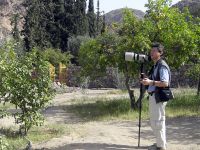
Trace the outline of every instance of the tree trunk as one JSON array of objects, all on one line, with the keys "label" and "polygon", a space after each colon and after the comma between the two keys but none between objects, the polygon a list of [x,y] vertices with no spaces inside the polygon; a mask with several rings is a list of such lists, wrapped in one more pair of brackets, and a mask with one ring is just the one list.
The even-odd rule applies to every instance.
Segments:
[{"label": "tree trunk", "polygon": [[128,91],[131,104],[131,108],[134,109],[136,108],[135,103],[135,101],[134,90],[131,90],[128,83],[129,82],[129,78],[126,77],[126,84],[125,82],[126,86],[126,87]]},{"label": "tree trunk", "polygon": [[131,104],[131,108],[133,109],[137,108],[136,107],[135,101],[134,90],[131,90],[129,84],[130,76],[128,74],[128,70],[126,65],[126,71],[124,73],[126,79],[125,82],[126,87],[128,91]]}]

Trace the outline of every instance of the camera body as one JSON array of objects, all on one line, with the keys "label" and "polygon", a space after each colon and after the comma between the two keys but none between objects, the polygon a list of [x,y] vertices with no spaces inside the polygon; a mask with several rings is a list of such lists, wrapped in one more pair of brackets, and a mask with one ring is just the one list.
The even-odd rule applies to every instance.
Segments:
[{"label": "camera body", "polygon": [[134,53],[135,52],[125,52],[125,61],[134,61],[147,62],[151,61],[151,57],[147,55]]}]

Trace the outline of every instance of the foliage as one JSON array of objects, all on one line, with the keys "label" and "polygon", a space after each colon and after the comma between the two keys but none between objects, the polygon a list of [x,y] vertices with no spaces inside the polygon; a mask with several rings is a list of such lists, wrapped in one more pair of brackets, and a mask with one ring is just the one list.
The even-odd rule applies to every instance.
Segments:
[{"label": "foliage", "polygon": [[[39,47],[42,49],[52,48],[57,49],[61,49],[62,52],[71,51],[68,48],[68,42],[69,38],[79,36],[88,36],[93,37],[97,35],[96,27],[96,16],[94,12],[93,0],[90,1],[90,4],[88,9],[88,13],[86,15],[86,0],[75,0],[77,1],[71,0],[49,0],[45,1],[41,0],[32,0],[34,1],[25,0],[23,4],[27,11],[26,15],[24,18],[25,22],[24,24],[22,33],[24,37],[24,42],[25,48],[28,52],[34,47]],[[99,26],[101,25],[99,21]]]},{"label": "foliage", "polygon": [[[149,47],[150,42],[148,38],[140,32],[142,27],[141,26],[142,22],[137,20],[133,15],[131,11],[125,10],[124,21],[122,25],[118,27],[118,34],[114,33],[106,33],[100,36],[99,36],[95,39],[93,39],[86,43],[81,46],[79,58],[80,63],[88,75],[93,75],[92,71],[97,70],[101,71],[99,70],[105,71],[106,67],[119,67],[120,71],[123,72],[125,71],[125,67],[124,54],[126,51],[130,51],[138,53],[145,53],[149,52],[147,50]],[[131,62],[133,63],[128,63],[128,70],[130,70],[130,74],[135,75],[138,73],[139,66],[139,62]]]},{"label": "foliage", "polygon": [[[193,17],[186,8],[180,12],[178,8],[169,7],[171,1],[159,0],[157,1],[149,0],[149,4],[146,5],[148,9],[145,20],[145,30],[149,36],[151,41],[158,41],[162,43],[165,47],[165,58],[171,67],[177,68],[184,64],[194,62],[194,60],[198,62],[198,58],[200,57],[199,42],[199,36],[200,28],[199,24],[200,22],[199,18]],[[194,63],[193,71],[199,67],[199,63]],[[199,77],[198,88],[198,94],[200,91],[200,79]],[[200,75],[195,75],[198,76]]]},{"label": "foliage", "polygon": [[97,6],[96,10],[97,8],[96,17],[96,31],[98,32],[96,32],[98,36],[99,32],[100,26],[100,5],[99,0],[97,0]]},{"label": "foliage", "polygon": [[[143,54],[148,54],[149,52],[151,41],[150,41],[148,36],[144,30],[144,25],[143,27],[144,21],[142,20],[137,20],[137,19],[130,10],[126,9],[128,10],[124,10],[124,14],[123,23],[118,28],[118,35],[120,36],[120,40],[118,50],[118,59],[116,60],[120,60],[119,66],[120,70],[124,72],[125,70],[124,63],[125,65],[124,56],[125,52],[131,52]],[[127,63],[129,72],[133,75],[133,76],[138,73],[139,65],[141,63],[135,62],[128,63],[130,62]]]},{"label": "foliage", "polygon": [[106,69],[107,66],[111,66],[116,65],[114,59],[114,53],[117,48],[116,38],[114,35],[110,34],[105,34],[103,35],[96,38],[98,39],[92,39],[85,43],[81,45],[79,55],[79,62],[82,67],[82,75],[87,77],[88,76],[93,79],[105,75]]},{"label": "foliage", "polygon": [[0,150],[8,150],[8,144],[6,140],[3,136],[0,136]]},{"label": "foliage", "polygon": [[75,12],[74,16],[76,19],[75,18],[76,30],[76,34],[74,35],[82,35],[82,36],[87,34],[88,32],[88,24],[86,14],[86,0],[76,0],[75,5],[74,3],[75,7]]},{"label": "foliage", "polygon": [[77,64],[78,63],[77,58],[78,60],[78,55],[81,44],[85,43],[86,42],[90,39],[88,36],[73,36],[69,38],[68,41],[68,48],[70,52],[70,54],[72,54],[74,58],[73,57],[72,63],[75,64],[73,63]]},{"label": "foliage", "polygon": [[132,51],[138,53],[145,53],[149,47],[150,42],[148,38],[141,32],[140,32],[142,27],[141,24],[142,21],[138,21],[134,15],[130,11],[126,10],[123,12],[125,13],[123,23],[122,25],[117,27],[118,29],[118,33],[105,33],[95,39],[90,41],[81,47],[80,52],[80,63],[83,68],[83,74],[92,78],[104,75],[107,67],[118,67],[120,72],[123,72],[126,78],[126,86],[129,92],[131,101],[131,106],[134,107],[135,100],[128,84],[130,80],[130,76],[138,76],[139,70],[139,62],[126,63],[124,59],[124,55],[126,51]]},{"label": "foliage", "polygon": [[197,80],[199,77],[200,67],[199,63],[194,64],[192,63],[189,65],[191,66],[187,71],[187,75],[192,77],[193,79]]},{"label": "foliage", "polygon": [[[70,127],[63,124],[53,124],[49,125],[45,124],[44,126],[40,127],[34,127],[30,129],[26,137],[21,136],[15,127],[3,128],[0,129],[0,133],[4,134],[3,139],[3,141],[7,146],[8,144],[7,149],[2,149],[5,150],[23,150],[28,149],[28,144],[30,140],[33,143],[39,143],[43,142],[62,136],[62,135],[71,133],[72,131]],[[0,145],[1,147],[1,142],[0,141]],[[29,148],[30,150],[30,147]],[[1,148],[0,149],[1,150]]]},{"label": "foliage", "polygon": [[96,35],[96,29],[97,31],[96,26],[96,16],[94,12],[94,9],[93,0],[89,0],[88,10],[87,15],[88,19],[89,33],[90,38],[91,37],[95,37]]},{"label": "foliage", "polygon": [[21,40],[20,39],[20,33],[19,29],[18,24],[20,18],[19,14],[14,14],[12,18],[11,19],[11,24],[13,27],[12,32],[13,38],[17,41]]},{"label": "foliage", "polygon": [[65,53],[61,52],[58,48],[57,50],[55,49],[50,48],[48,49],[47,49],[43,51],[40,52],[40,53],[44,58],[44,59],[52,64],[52,65],[57,66],[58,66],[60,62],[66,65],[68,65],[70,62],[71,57],[73,57],[67,52],[63,52]]},{"label": "foliage", "polygon": [[193,24],[195,19],[191,16],[187,10],[183,11],[185,12],[181,12],[176,8],[169,8],[171,0],[165,1],[167,0],[159,0],[157,1],[149,0],[149,2],[146,6],[148,10],[147,11],[144,24],[145,31],[149,37],[150,41],[153,42],[157,41],[158,42],[162,42],[165,47],[165,54],[168,63],[172,66],[176,68],[177,68],[185,63],[189,60],[191,56],[198,54],[197,43],[197,41],[198,37],[194,31],[194,29],[196,25]]},{"label": "foliage", "polygon": [[1,77],[0,81],[1,83],[0,94],[5,101],[15,105],[17,110],[18,108],[21,109],[12,115],[15,117],[16,123],[21,123],[24,127],[25,135],[29,129],[34,125],[38,126],[43,123],[43,118],[41,114],[41,110],[44,109],[53,97],[54,93],[52,90],[52,84],[49,75],[49,66],[47,61],[45,61],[43,57],[38,53],[36,49],[31,52],[24,55],[19,58],[14,51],[13,45],[7,45],[1,51],[0,71]]},{"label": "foliage", "polygon": [[129,51],[131,52],[147,54],[149,53],[151,44],[154,42],[159,42],[165,46],[165,52],[167,61],[171,67],[177,68],[190,60],[190,58],[199,57],[199,25],[199,21],[195,19],[190,15],[188,11],[181,13],[178,9],[169,7],[171,2],[170,0],[156,0],[158,1],[149,0],[149,2],[146,6],[148,10],[147,10],[145,18],[142,20],[137,20],[133,13],[126,9],[124,12],[123,24],[116,26],[117,34],[110,35],[106,33],[94,40],[90,41],[81,47],[80,58],[80,62],[84,69],[84,73],[90,76],[97,76],[101,72],[105,72],[105,68],[109,66],[118,67],[121,72],[123,72],[126,78],[126,86],[129,92],[130,97],[131,101],[131,107],[134,102],[135,104],[134,96],[128,84],[132,77],[138,77],[139,71],[140,62],[125,62],[124,57],[125,52]]},{"label": "foliage", "polygon": [[45,48],[53,46],[58,46],[56,45],[52,45],[51,41],[51,37],[52,35],[47,32],[49,30],[55,27],[54,23],[53,12],[52,4],[51,0],[48,4],[46,1],[36,0],[31,1],[25,0],[23,4],[26,8],[26,15],[24,19],[25,21],[22,33],[24,37],[24,43],[26,51],[30,51],[33,47],[38,47]]}]

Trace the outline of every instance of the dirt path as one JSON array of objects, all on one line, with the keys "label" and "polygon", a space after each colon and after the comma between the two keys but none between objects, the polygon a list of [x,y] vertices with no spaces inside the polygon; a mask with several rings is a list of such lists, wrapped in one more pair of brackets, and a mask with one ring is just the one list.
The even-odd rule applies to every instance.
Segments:
[{"label": "dirt path", "polygon": [[[130,150],[137,149],[138,135],[138,131],[137,122],[126,121],[120,122],[116,122],[91,122],[83,124],[78,124],[74,127],[82,130],[80,135],[76,135],[64,136],[60,138],[54,139],[45,143],[42,143],[35,148],[41,149],[42,148],[57,150],[79,150],[77,149],[86,150],[114,150],[123,149]],[[168,146],[169,150],[200,150],[200,133],[199,129],[200,121],[198,118],[192,118],[188,119],[182,118],[178,118],[174,119],[169,119],[167,123],[167,128]],[[151,130],[149,127],[148,121],[143,121],[142,127],[141,140],[141,149],[148,149],[147,147],[152,144],[155,140]]]},{"label": "dirt path", "polygon": [[[85,122],[73,114],[65,112],[62,108],[62,103],[69,104],[69,105],[74,102],[74,100],[87,98],[88,99],[93,97],[106,98],[114,98],[127,97],[127,94],[119,94],[121,95],[113,94],[108,90],[93,90],[91,91],[89,90],[85,92],[66,93],[61,95],[57,95],[54,101],[54,105],[45,111],[45,115],[48,122],[57,123],[63,123],[72,126],[76,132],[72,134],[63,136],[59,138],[55,138],[49,141],[34,145],[34,149],[40,149],[63,150],[137,150],[147,150],[149,145],[155,142],[153,134],[150,128],[148,120],[142,122],[141,135],[141,147],[139,148],[137,147],[138,143],[138,122],[128,121],[93,122]],[[200,150],[200,118],[192,118],[174,118],[172,119],[168,118],[166,123],[167,125],[168,150]]]},{"label": "dirt path", "polygon": [[[61,137],[52,139],[52,140],[40,143],[34,144],[32,149],[43,150],[108,150],[147,150],[149,145],[155,142],[155,139],[149,125],[149,120],[142,121],[141,136],[141,147],[139,148],[137,147],[138,143],[138,122],[128,121],[108,121],[110,122],[97,121],[89,122],[77,117],[75,114],[67,112],[63,109],[63,105],[70,105],[80,100],[94,98],[117,98],[128,97],[128,94],[115,94],[118,92],[111,90],[88,90],[83,92],[78,91],[71,93],[60,94],[56,96],[51,107],[48,108],[44,113],[47,123],[52,124],[63,124],[72,128],[74,132],[69,135],[65,135]],[[166,123],[167,125],[167,132],[168,150],[200,150],[200,117],[193,118],[174,118],[172,119],[168,118]],[[5,121],[0,120],[1,123]]]}]

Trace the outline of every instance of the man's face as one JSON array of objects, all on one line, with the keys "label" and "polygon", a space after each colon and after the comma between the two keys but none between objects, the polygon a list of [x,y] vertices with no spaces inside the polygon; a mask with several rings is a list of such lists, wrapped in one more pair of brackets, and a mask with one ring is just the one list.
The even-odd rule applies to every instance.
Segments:
[{"label": "man's face", "polygon": [[152,48],[150,53],[152,61],[153,60],[154,62],[154,60],[158,60],[160,58],[161,54],[158,50],[157,48]]}]

